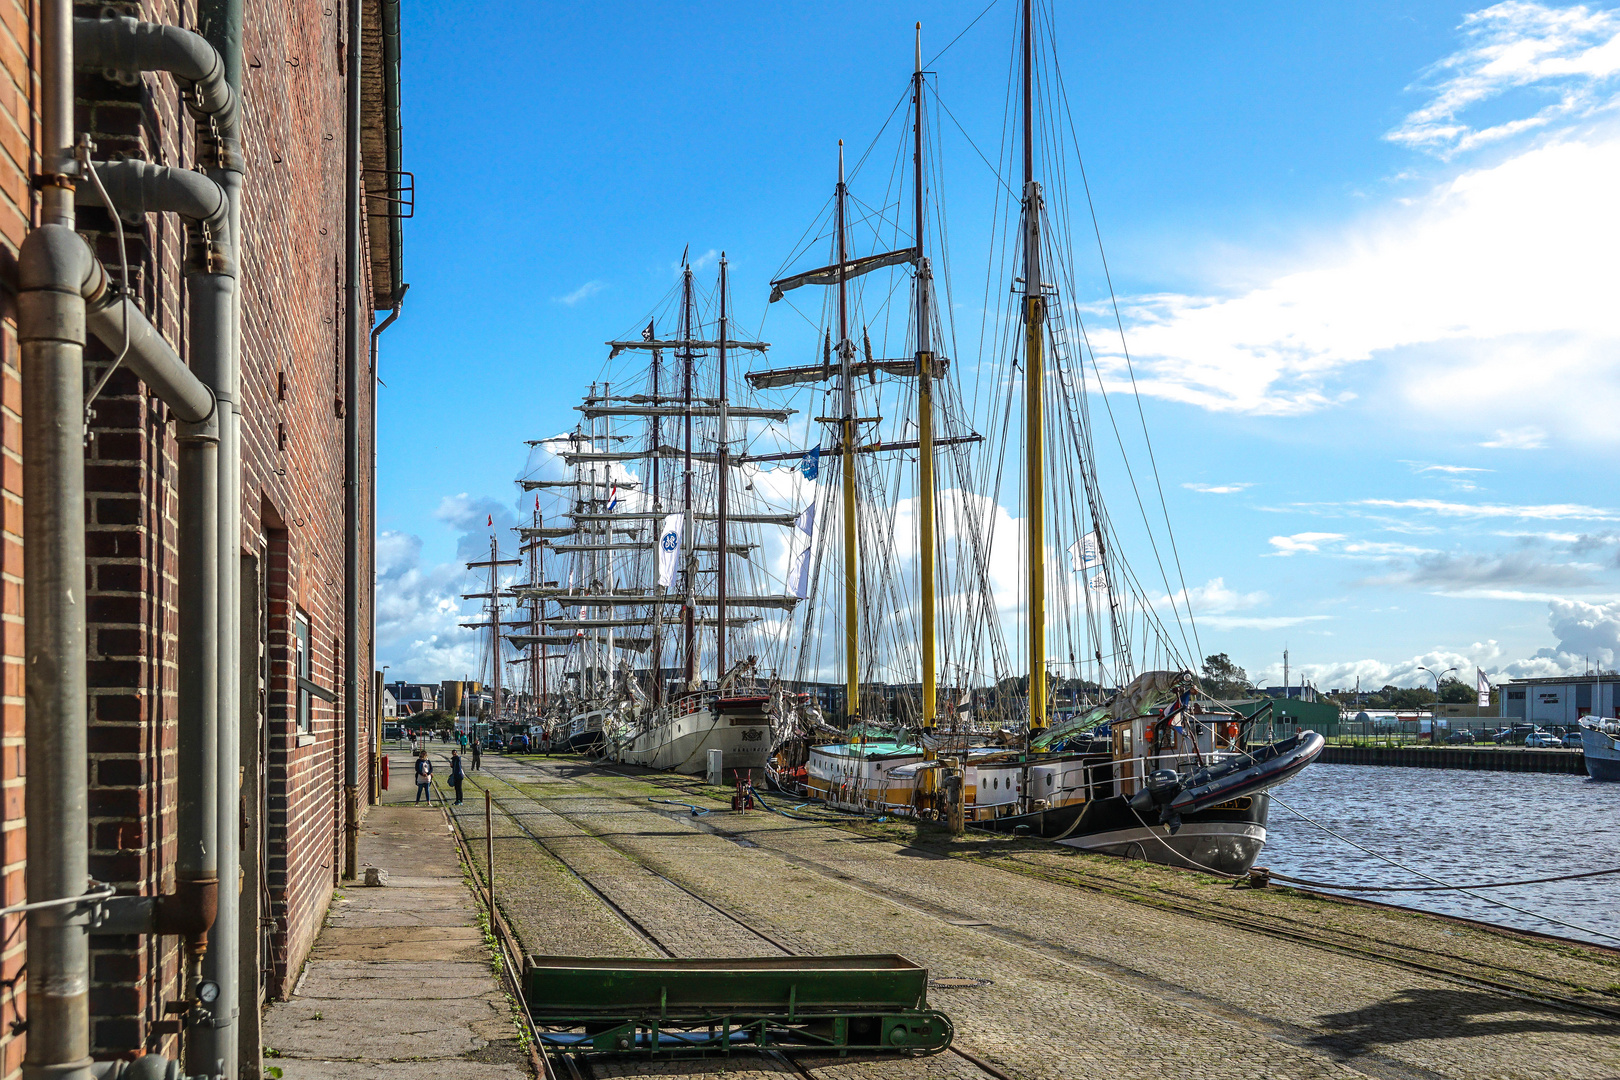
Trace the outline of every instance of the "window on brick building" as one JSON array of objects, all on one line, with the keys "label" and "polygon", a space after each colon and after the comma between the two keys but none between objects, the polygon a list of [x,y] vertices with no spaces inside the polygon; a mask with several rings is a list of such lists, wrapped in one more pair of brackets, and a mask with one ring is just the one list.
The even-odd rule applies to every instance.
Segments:
[{"label": "window on brick building", "polygon": [[298,733],[305,734],[312,732],[312,696],[309,690],[312,672],[310,625],[308,615],[299,610],[294,616],[294,668],[296,683],[296,720]]}]

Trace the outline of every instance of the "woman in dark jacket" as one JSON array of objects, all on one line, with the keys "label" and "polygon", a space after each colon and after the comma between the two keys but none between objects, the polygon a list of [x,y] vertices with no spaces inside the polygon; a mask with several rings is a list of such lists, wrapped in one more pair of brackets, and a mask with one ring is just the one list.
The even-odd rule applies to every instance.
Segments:
[{"label": "woman in dark jacket", "polygon": [[453,750],[450,759],[450,765],[449,782],[456,793],[455,804],[460,805],[463,801],[463,784],[465,777],[463,770],[462,759],[458,751]]},{"label": "woman in dark jacket", "polygon": [[425,797],[432,806],[431,784],[432,780],[432,766],[425,750],[418,750],[414,767],[417,787],[416,803],[420,803]]}]

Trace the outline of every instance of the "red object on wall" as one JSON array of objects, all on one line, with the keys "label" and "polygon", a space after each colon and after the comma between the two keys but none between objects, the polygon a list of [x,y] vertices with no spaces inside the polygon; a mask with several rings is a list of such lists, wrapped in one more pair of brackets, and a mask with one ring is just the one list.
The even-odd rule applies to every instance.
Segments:
[{"label": "red object on wall", "polygon": [[389,787],[389,757],[386,755],[382,755],[380,761],[380,785],[382,790],[386,791]]}]

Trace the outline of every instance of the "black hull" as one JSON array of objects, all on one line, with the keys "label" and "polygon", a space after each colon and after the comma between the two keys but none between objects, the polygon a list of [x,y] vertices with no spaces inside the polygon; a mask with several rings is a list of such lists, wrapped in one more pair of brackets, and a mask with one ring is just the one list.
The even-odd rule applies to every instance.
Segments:
[{"label": "black hull", "polygon": [[578,733],[570,737],[564,747],[565,753],[595,754],[600,752],[604,744],[602,733],[600,729]]},{"label": "black hull", "polygon": [[1191,869],[1212,870],[1222,874],[1245,875],[1264,846],[1270,798],[1263,792],[1183,815],[1176,833],[1135,812],[1124,796],[1113,796],[1076,805],[973,823],[975,828],[1012,835],[1046,839],[1081,849]]}]

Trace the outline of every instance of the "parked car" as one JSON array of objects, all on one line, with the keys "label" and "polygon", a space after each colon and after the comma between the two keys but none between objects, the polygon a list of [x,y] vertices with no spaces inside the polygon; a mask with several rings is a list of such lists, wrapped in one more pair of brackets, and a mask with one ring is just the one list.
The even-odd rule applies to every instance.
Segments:
[{"label": "parked car", "polygon": [[1452,733],[1445,737],[1444,741],[1449,744],[1474,744],[1476,740],[1474,733],[1468,730],[1461,730]]},{"label": "parked car", "polygon": [[1532,748],[1562,748],[1564,744],[1562,740],[1549,732],[1537,730],[1531,733],[1524,738],[1524,746]]},{"label": "parked car", "polygon": [[1494,736],[1493,741],[1500,744],[1522,745],[1527,737],[1541,730],[1532,724],[1526,723],[1522,724],[1515,724],[1501,730]]},{"label": "parked car", "polygon": [[1580,729],[1575,729],[1565,733],[1561,737],[1566,748],[1583,748],[1583,737]]},{"label": "parked car", "polygon": [[513,753],[527,753],[530,749],[530,740],[528,735],[524,734],[519,734],[512,736],[507,747],[507,751]]}]

